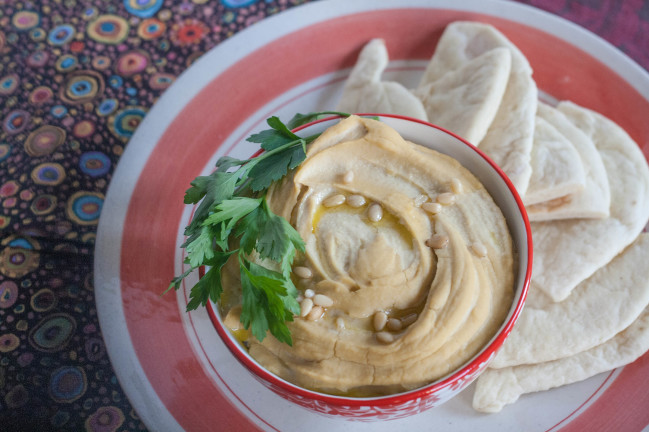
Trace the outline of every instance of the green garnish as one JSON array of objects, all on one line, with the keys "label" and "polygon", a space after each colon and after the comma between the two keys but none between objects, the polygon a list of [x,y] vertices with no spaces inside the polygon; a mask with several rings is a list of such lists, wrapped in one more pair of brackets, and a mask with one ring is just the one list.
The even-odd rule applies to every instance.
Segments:
[{"label": "green garnish", "polygon": [[[292,339],[286,323],[300,312],[296,288],[290,278],[291,267],[297,251],[304,251],[304,242],[297,231],[284,219],[271,211],[266,202],[266,192],[272,183],[281,179],[306,159],[306,146],[320,135],[301,138],[290,130],[326,115],[350,116],[345,113],[329,111],[295,115],[286,125],[276,116],[266,119],[270,129],[251,135],[246,141],[258,143],[265,152],[251,159],[241,160],[226,156],[219,159],[212,174],[195,178],[184,196],[184,204],[199,204],[191,222],[185,229],[186,240],[182,246],[187,254],[185,261],[191,268],[172,280],[165,293],[171,289],[179,290],[182,280],[198,267],[209,266],[209,270],[191,290],[187,311],[206,305],[209,299],[216,303],[222,294],[221,269],[233,254],[238,254],[242,294],[241,323],[261,342],[268,331],[280,341],[292,345]],[[280,270],[276,272],[250,259],[253,251],[260,260]],[[231,247],[238,243],[238,248]]]}]

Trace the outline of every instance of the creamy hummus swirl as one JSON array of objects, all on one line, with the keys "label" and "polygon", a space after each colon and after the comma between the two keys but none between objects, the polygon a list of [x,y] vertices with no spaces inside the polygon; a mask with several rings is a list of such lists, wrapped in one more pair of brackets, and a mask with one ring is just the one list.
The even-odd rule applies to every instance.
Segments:
[{"label": "creamy hummus swirl", "polygon": [[[392,393],[422,386],[448,374],[469,360],[494,336],[507,314],[513,299],[515,253],[504,217],[483,185],[454,159],[427,148],[406,141],[393,129],[381,122],[352,116],[325,131],[308,149],[307,158],[294,174],[270,189],[267,198],[273,211],[289,220],[306,242],[306,253],[296,259],[296,266],[309,268],[308,278],[294,278],[304,298],[317,294],[333,300],[321,316],[296,317],[289,325],[293,340],[293,347],[281,343],[269,335],[262,343],[250,339],[249,353],[268,370],[297,385],[329,393],[361,396]],[[384,329],[385,317],[390,320]]]}]

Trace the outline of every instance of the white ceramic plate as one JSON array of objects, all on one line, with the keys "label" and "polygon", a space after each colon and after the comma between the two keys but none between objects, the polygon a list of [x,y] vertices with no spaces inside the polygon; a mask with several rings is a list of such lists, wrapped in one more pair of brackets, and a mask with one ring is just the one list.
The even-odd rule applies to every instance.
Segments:
[{"label": "white ceramic plate", "polygon": [[306,4],[264,20],[219,45],[190,67],[152,108],[130,142],[116,170],[107,195],[99,225],[95,259],[95,285],[99,319],[113,366],[123,387],[139,415],[152,431],[207,430],[372,430],[534,431],[641,430],[649,424],[649,393],[642,384],[649,381],[649,355],[631,365],[570,386],[526,396],[496,415],[478,414],[471,409],[472,387],[441,407],[401,420],[366,424],[316,415],[281,399],[252,378],[224,347],[204,310],[184,313],[191,280],[176,294],[160,295],[175,274],[180,274],[182,233],[192,210],[181,203],[184,191],[195,176],[209,173],[219,156],[249,157],[256,149],[242,139],[264,126],[265,118],[276,114],[287,121],[294,113],[330,109],[336,105],[343,83],[362,45],[373,37],[385,38],[392,60],[385,77],[414,87],[446,24],[456,20],[477,20],[494,24],[522,50],[534,68],[536,82],[545,94],[557,99],[569,99],[600,112],[618,122],[639,143],[645,155],[649,155],[649,127],[645,118],[649,108],[649,74],[603,40],[564,20],[520,4],[503,1],[402,0],[331,0]]}]

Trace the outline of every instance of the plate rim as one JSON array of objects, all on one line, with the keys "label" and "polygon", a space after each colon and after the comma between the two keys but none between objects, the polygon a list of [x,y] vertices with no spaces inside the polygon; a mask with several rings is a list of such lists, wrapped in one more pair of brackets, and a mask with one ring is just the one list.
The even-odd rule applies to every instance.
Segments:
[{"label": "plate rim", "polygon": [[[208,79],[198,79],[214,56],[230,52],[235,59],[223,66],[221,73],[246,55],[262,47],[274,39],[249,44],[249,39],[258,40],[274,26],[306,13],[307,8],[317,20],[302,20],[301,25],[277,36],[281,37],[311,24],[376,9],[410,9],[414,8],[439,9],[441,5],[446,9],[475,12],[509,20],[546,31],[548,27],[541,27],[541,22],[548,19],[581,34],[581,42],[586,41],[587,46],[605,44],[616,52],[604,51],[618,62],[623,60],[623,67],[614,62],[610,67],[642,95],[649,100],[649,73],[624,53],[602,38],[570,21],[528,5],[498,0],[477,1],[471,0],[458,5],[451,0],[409,0],[405,2],[394,0],[377,1],[365,0],[352,3],[344,0],[327,0],[303,4],[264,19],[216,46],[180,75],[176,81],[149,111],[131,139],[114,172],[107,192],[98,226],[95,253],[95,290],[98,318],[109,356],[115,372],[131,403],[149,428],[157,424],[141,412],[150,404],[142,401],[134,402],[134,396],[140,392],[133,386],[132,375],[126,376],[126,371],[135,370],[147,376],[137,360],[137,355],[130,341],[117,341],[114,332],[118,330],[110,316],[115,312],[115,306],[123,314],[121,298],[100,287],[109,287],[122,282],[111,280],[106,264],[117,269],[116,274],[120,273],[119,257],[121,245],[121,230],[116,231],[107,220],[124,219],[128,205],[120,209],[122,201],[130,202],[133,190],[124,187],[137,181],[142,171],[133,169],[137,164],[135,158],[130,158],[131,154],[144,150],[146,162],[166,128],[155,128],[161,121],[168,125],[216,74]],[[167,427],[171,424],[174,428],[183,429],[165,408],[169,418],[161,419]],[[522,20],[520,14],[542,17],[534,22]],[[630,81],[625,74],[638,74],[644,79]],[[589,52],[584,46],[577,44],[578,48],[599,59],[599,53]],[[139,384],[150,386],[151,394],[157,394],[147,380]],[[134,358],[124,359],[123,354],[129,350]],[[177,104],[180,92],[184,95],[182,104]],[[118,244],[113,243],[115,234],[120,234]],[[565,40],[564,34],[556,36]]]}]

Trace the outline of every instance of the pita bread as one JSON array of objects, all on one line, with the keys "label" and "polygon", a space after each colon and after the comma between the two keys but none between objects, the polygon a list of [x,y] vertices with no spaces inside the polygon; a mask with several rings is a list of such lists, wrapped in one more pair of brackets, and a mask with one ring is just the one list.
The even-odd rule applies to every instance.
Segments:
[{"label": "pita bread", "polygon": [[568,139],[577,151],[582,161],[585,172],[585,186],[581,191],[553,200],[526,206],[530,221],[538,221],[577,218],[605,218],[609,216],[610,192],[607,175],[601,158],[591,139],[570,122],[563,113],[549,105],[539,102],[537,113],[537,118],[542,118],[554,126],[562,135]]},{"label": "pita bread", "polygon": [[484,137],[498,109],[506,87],[510,71],[511,57],[509,50],[505,48],[498,48],[489,51],[464,64],[460,69],[450,71],[437,80],[422,86],[413,92],[422,102],[430,122],[454,132],[472,143],[479,143]]},{"label": "pita bread", "polygon": [[447,26],[439,42],[421,81],[422,86],[437,80],[449,71],[458,69],[471,60],[493,49],[503,47],[509,49],[511,56],[511,68],[507,86],[497,113],[483,140],[476,144],[500,166],[512,181],[520,194],[524,195],[527,189],[532,171],[530,165],[537,100],[537,88],[532,76],[532,70],[524,55],[503,35],[492,26],[480,23],[458,21]]},{"label": "pita bread", "polygon": [[539,307],[539,302],[526,305],[513,330],[489,366],[499,368],[523,364],[546,362],[573,355],[598,345],[609,339],[632,323],[649,303],[649,266],[644,265],[649,254],[649,234],[643,234],[623,252],[574,289],[570,296],[562,302],[545,304]]},{"label": "pita bread", "polygon": [[569,102],[562,102],[557,107],[564,115],[593,141],[602,159],[607,173],[611,199],[609,218],[595,220],[575,219],[532,223],[534,250],[532,284],[533,289],[542,291],[555,301],[561,301],[567,298],[575,287],[612,259],[638,236],[649,218],[649,168],[643,154],[637,145],[622,128],[603,116]]},{"label": "pita bread", "polygon": [[529,186],[523,200],[526,206],[562,197],[582,190],[585,186],[585,171],[579,154],[570,141],[566,138],[551,124],[541,117],[537,115],[534,134],[534,140],[531,157],[532,173]]},{"label": "pita bread", "polygon": [[625,330],[606,342],[587,351],[568,357],[549,362],[532,365],[526,365],[497,369],[488,369],[478,378],[473,400],[473,407],[478,411],[489,413],[499,412],[505,405],[513,403],[523,394],[545,390],[584,380],[600,373],[632,363],[646,352],[649,348],[649,309],[645,309],[638,318]]},{"label": "pita bread", "polygon": [[381,76],[388,64],[388,54],[383,39],[373,39],[362,48],[358,60],[344,86],[342,96],[336,110],[351,113],[367,113],[371,112],[404,115],[427,121],[426,113],[422,104],[410,91],[400,84],[395,82],[381,82]]}]

